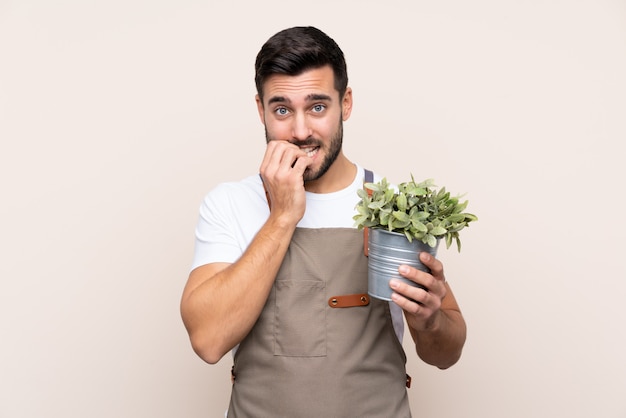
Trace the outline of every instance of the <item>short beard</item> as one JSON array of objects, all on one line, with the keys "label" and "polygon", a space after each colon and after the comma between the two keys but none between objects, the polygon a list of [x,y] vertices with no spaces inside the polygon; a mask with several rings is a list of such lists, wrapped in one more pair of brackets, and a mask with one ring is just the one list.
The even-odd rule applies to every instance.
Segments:
[{"label": "short beard", "polygon": [[[326,154],[318,170],[314,171],[307,167],[304,172],[303,177],[304,182],[313,181],[322,177],[329,169],[335,161],[340,153],[342,148],[343,136],[343,120],[340,118],[337,130],[332,137]],[[289,142],[298,146],[307,146],[320,147],[320,151],[323,150],[323,143],[318,139],[310,137],[303,141],[289,140]],[[267,128],[265,128],[265,132],[266,142],[268,143],[273,139],[268,136]]]}]

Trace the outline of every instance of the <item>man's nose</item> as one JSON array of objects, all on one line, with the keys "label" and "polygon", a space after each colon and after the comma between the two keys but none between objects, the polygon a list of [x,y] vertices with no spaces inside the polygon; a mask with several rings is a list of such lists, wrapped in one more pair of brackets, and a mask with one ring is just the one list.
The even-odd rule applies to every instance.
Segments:
[{"label": "man's nose", "polygon": [[311,131],[305,114],[300,114],[293,118],[292,134],[293,138],[297,140],[304,140],[308,139],[311,135]]}]

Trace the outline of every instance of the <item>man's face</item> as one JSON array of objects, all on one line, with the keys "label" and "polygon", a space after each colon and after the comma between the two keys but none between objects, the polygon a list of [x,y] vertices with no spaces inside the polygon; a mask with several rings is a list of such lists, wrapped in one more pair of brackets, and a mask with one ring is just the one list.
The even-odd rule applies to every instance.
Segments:
[{"label": "man's face", "polygon": [[306,151],[313,161],[304,174],[304,181],[316,180],[325,174],[341,152],[343,132],[342,122],[350,116],[352,101],[351,89],[347,90],[343,99],[339,99],[339,93],[334,87],[334,75],[330,66],[305,71],[298,76],[274,75],[266,80],[263,86],[264,97],[263,102],[257,97],[257,105],[261,119],[264,124],[267,142],[275,140],[284,140],[294,144]]}]

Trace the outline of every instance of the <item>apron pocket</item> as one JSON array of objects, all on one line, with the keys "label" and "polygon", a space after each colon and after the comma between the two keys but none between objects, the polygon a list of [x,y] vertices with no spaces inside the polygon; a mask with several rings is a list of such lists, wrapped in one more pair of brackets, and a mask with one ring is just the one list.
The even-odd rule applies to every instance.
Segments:
[{"label": "apron pocket", "polygon": [[309,280],[276,280],[275,285],[276,291],[275,308],[276,326],[274,334],[274,355],[300,357],[317,357],[326,356],[326,317],[325,282]]}]

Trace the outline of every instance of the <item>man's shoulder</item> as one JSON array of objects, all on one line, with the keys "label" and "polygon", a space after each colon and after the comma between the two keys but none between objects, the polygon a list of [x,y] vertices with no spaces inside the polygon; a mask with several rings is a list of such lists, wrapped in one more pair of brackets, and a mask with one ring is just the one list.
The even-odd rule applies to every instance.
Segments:
[{"label": "man's shoulder", "polygon": [[265,199],[262,182],[258,174],[256,175],[251,175],[242,179],[234,181],[227,181],[219,183],[212,188],[205,196],[204,200],[205,204],[213,204],[221,206],[226,206],[230,203],[238,205],[243,205]]},{"label": "man's shoulder", "polygon": [[256,175],[251,175],[240,180],[226,181],[219,183],[212,188],[209,192],[209,194],[231,194],[248,193],[255,192],[262,188],[262,182],[258,174]]}]

